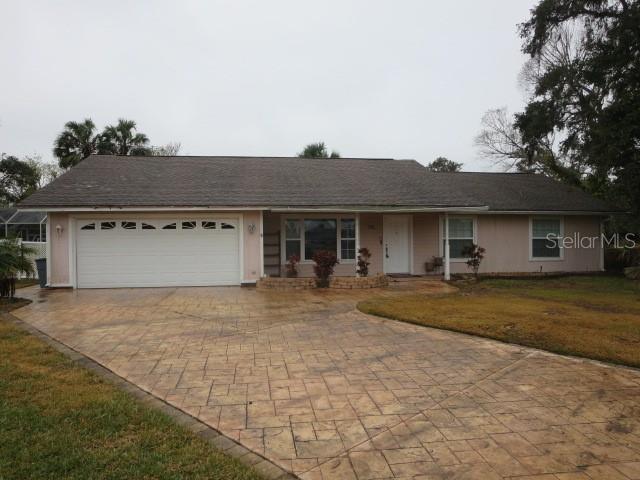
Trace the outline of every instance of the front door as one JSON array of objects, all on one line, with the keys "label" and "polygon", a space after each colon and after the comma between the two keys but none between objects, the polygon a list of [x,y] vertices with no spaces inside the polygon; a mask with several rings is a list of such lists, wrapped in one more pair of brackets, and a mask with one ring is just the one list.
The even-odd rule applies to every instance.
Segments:
[{"label": "front door", "polygon": [[410,216],[402,215],[386,215],[383,219],[383,233],[384,249],[383,253],[384,257],[384,269],[385,273],[410,273]]}]

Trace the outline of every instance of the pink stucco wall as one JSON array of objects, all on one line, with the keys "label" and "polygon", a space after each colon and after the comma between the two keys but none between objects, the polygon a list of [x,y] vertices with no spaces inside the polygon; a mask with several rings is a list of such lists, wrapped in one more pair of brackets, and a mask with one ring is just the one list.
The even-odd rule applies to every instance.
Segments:
[{"label": "pink stucco wall", "polygon": [[[50,286],[69,286],[71,282],[69,267],[69,244],[71,236],[71,229],[68,214],[60,213],[50,213],[47,220],[50,227],[49,237],[50,245],[50,253],[51,257],[48,262]],[[61,226],[61,230],[55,227]]]}]

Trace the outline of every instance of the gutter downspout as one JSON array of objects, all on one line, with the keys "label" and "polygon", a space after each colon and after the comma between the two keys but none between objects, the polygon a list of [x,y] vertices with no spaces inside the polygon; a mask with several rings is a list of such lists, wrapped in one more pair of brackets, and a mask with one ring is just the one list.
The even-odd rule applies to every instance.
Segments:
[{"label": "gutter downspout", "polygon": [[449,282],[450,278],[450,255],[449,232],[449,220],[448,213],[445,213],[445,232],[444,263],[444,280]]}]

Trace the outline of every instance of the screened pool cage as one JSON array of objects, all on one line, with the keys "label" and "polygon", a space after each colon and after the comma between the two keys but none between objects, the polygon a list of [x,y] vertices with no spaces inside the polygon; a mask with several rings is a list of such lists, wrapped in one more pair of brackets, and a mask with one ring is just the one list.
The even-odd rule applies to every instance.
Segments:
[{"label": "screened pool cage", "polygon": [[46,230],[47,216],[45,212],[27,212],[19,211],[14,208],[0,209],[0,238],[19,238],[23,241],[28,242],[46,242]]}]

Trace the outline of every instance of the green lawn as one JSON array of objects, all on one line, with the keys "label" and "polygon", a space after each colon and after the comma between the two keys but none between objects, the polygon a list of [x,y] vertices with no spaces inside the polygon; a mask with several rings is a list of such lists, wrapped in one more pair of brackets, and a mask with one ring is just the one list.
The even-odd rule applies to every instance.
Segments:
[{"label": "green lawn", "polygon": [[562,353],[640,367],[640,282],[612,276],[575,276],[569,277],[530,279],[489,279],[470,284],[461,284],[459,293],[436,297],[414,294],[375,298],[359,303],[358,308],[363,312],[422,325],[462,332]]},{"label": "green lawn", "polygon": [[261,479],[256,472],[217,450],[160,412],[139,403],[132,397],[75,364],[38,339],[0,318],[0,479],[184,479]]}]

